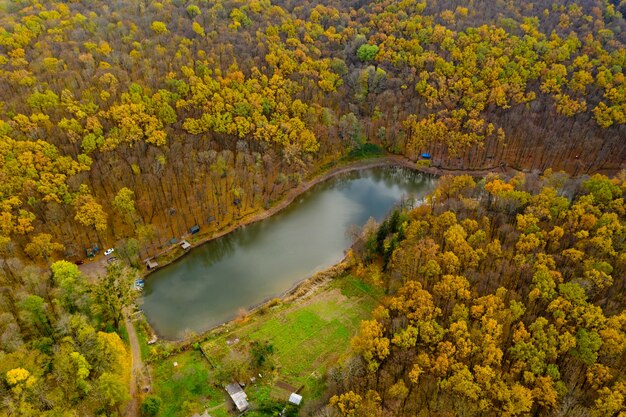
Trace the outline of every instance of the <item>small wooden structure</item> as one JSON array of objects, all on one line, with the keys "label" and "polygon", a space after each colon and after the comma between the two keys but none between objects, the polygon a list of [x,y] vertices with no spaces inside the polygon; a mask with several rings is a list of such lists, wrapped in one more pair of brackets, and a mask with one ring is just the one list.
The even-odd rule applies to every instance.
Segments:
[{"label": "small wooden structure", "polygon": [[153,260],[149,259],[146,259],[145,261],[147,269],[150,270],[154,269],[158,267],[158,263]]},{"label": "small wooden structure", "polygon": [[183,250],[189,250],[187,249],[191,248],[191,244],[185,240],[184,240],[182,241],[181,241],[180,245]]},{"label": "small wooden structure", "polygon": [[247,400],[247,396],[240,385],[237,383],[230,383],[225,388],[235,405],[238,411],[242,412],[248,409],[249,405]]}]

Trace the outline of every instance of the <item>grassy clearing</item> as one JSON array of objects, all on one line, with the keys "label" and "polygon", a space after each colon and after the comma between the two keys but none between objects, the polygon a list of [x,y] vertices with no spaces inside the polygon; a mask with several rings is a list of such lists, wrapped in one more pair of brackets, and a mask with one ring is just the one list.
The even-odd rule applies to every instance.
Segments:
[{"label": "grassy clearing", "polygon": [[142,321],[138,321],[135,326],[139,344],[142,360],[146,361],[148,359],[149,353],[148,337],[144,326]]},{"label": "grassy clearing", "polygon": [[347,153],[339,157],[332,158],[321,166],[319,172],[321,173],[337,167],[343,164],[358,161],[362,161],[368,159],[372,159],[382,157],[388,154],[383,148],[378,145],[370,143],[364,143],[362,146],[354,148]]},{"label": "grassy clearing", "polygon": [[351,337],[356,334],[360,321],[368,316],[377,304],[377,299],[381,294],[371,287],[350,275],[338,279],[311,298],[291,305],[276,307],[263,316],[254,317],[251,321],[208,343],[208,352],[222,353],[229,348],[225,341],[240,338],[239,344],[245,344],[253,341],[268,342],[274,347],[273,361],[278,372],[277,378],[297,387],[303,386],[303,394],[313,398],[321,395],[320,379],[329,367],[336,363],[349,349]]},{"label": "grassy clearing", "polygon": [[[169,357],[153,368],[155,383],[153,394],[161,398],[162,404],[159,416],[166,417],[176,417],[187,414],[191,415],[193,410],[198,410],[206,408],[213,408],[225,402],[225,397],[223,392],[209,383],[211,369],[209,364],[198,351],[192,350]],[[212,412],[213,416],[218,414]],[[178,366],[174,366],[175,361]]]},{"label": "grassy clearing", "polygon": [[376,144],[366,143],[361,146],[357,148],[351,150],[348,154],[346,158],[348,160],[358,160],[370,158],[378,157],[384,154],[384,150]]},{"label": "grassy clearing", "polygon": [[[246,391],[252,405],[264,403],[270,398],[280,402],[285,401],[290,393],[275,384],[280,381],[302,389],[299,393],[309,400],[319,398],[324,392],[323,377],[328,369],[345,356],[349,350],[351,337],[356,334],[361,320],[368,318],[382,293],[349,275],[334,280],[308,298],[266,309],[263,314],[254,314],[244,323],[230,325],[219,334],[209,335],[201,345],[209,359],[204,357],[200,351],[192,350],[172,355],[154,367],[154,394],[159,396],[163,402],[159,416],[164,417],[194,414],[190,410],[210,409],[209,414],[214,417],[226,416],[230,407],[225,391],[221,387],[226,378],[230,378],[235,369],[247,368],[239,374],[239,379],[245,383],[253,376],[257,377],[256,383],[248,386]],[[249,365],[249,348],[254,341],[272,344],[273,352],[269,359],[274,369],[263,371],[263,377],[259,378]],[[250,416],[261,415],[253,411]],[[179,362],[175,368],[172,362]]]}]

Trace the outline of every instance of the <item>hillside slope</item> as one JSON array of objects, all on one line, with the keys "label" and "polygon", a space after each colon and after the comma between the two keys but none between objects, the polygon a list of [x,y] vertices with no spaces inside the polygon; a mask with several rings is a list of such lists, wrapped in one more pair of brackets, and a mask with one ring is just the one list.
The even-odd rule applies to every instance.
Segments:
[{"label": "hillside slope", "polygon": [[423,152],[431,153],[433,166],[456,169],[486,169],[505,165],[520,169],[564,169],[571,173],[615,172],[624,166],[626,127],[624,20],[618,9],[606,1],[517,3],[503,0],[495,13],[490,2],[474,2],[471,9],[456,1],[430,3],[386,1],[376,2],[250,2],[70,2],[1,2],[0,71],[3,113],[0,119],[3,228],[0,235],[5,246],[13,242],[18,255],[38,233],[50,234],[53,240],[67,242],[65,256],[80,256],[95,243],[107,245],[132,236],[131,248],[162,244],[194,224],[215,228],[270,204],[308,173],[369,141],[415,160]]}]

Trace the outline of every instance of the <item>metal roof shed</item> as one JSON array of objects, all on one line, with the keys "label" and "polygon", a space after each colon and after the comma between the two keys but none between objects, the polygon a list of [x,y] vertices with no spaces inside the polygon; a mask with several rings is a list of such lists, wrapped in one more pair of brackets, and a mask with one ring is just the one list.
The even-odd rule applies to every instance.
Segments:
[{"label": "metal roof shed", "polygon": [[288,401],[289,401],[289,403],[296,405],[300,405],[300,404],[302,400],[302,396],[295,393],[291,393],[291,394]]},{"label": "metal roof shed", "polygon": [[238,411],[241,412],[247,410],[249,405],[247,400],[247,396],[239,384],[235,383],[231,383],[225,388],[235,405]]},{"label": "metal roof shed", "polygon": [[187,249],[191,248],[191,247],[190,243],[185,240],[183,240],[180,244],[180,245],[183,250],[187,250]]}]

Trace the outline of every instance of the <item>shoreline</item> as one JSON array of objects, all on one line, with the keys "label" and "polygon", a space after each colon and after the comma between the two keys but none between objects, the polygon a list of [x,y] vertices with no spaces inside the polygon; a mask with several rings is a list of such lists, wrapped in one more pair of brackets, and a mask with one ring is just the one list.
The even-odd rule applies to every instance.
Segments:
[{"label": "shoreline", "polygon": [[[296,303],[302,301],[308,296],[313,294],[325,285],[337,277],[349,270],[350,265],[346,254],[339,262],[305,277],[291,285],[289,288],[274,296],[270,296],[259,302],[246,308],[246,312],[245,317],[249,317],[257,314],[266,307],[270,307],[276,300],[280,300],[280,304],[291,303]],[[231,326],[237,325],[238,317],[234,317],[211,327],[206,330],[191,336],[184,336],[178,339],[172,339],[160,336],[154,329],[148,320],[146,316],[142,313],[145,323],[147,324],[152,335],[157,337],[157,342],[164,342],[178,345],[180,347],[189,345],[201,341],[214,333],[226,331],[229,332]]]},{"label": "shoreline", "polygon": [[[167,266],[179,260],[192,250],[208,242],[225,236],[241,228],[266,219],[285,209],[296,199],[316,185],[342,174],[366,169],[390,166],[400,167],[431,175],[473,175],[482,176],[492,173],[501,171],[498,166],[492,169],[472,170],[455,170],[436,167],[417,167],[415,162],[405,157],[397,155],[388,155],[380,157],[359,160],[333,166],[327,170],[312,174],[312,178],[303,182],[296,187],[292,189],[273,206],[249,217],[239,222],[191,244],[191,247],[164,263],[159,263],[158,267],[148,270],[141,270],[141,275],[144,279],[154,272]],[[148,259],[154,259],[167,254],[180,248],[178,243],[158,254]],[[512,172],[512,169],[507,169],[507,172]],[[181,237],[183,240],[188,234]]]},{"label": "shoreline", "polygon": [[[153,269],[142,271],[141,276],[145,278],[154,272],[163,268],[179,260],[192,250],[200,246],[213,240],[221,238],[241,228],[266,219],[280,212],[288,207],[291,203],[316,185],[342,174],[365,169],[375,168],[389,166],[396,166],[410,169],[428,174],[433,174],[433,173],[420,170],[409,160],[401,157],[385,156],[386,157],[375,158],[351,162],[333,167],[326,171],[314,174],[310,180],[304,181],[296,187],[292,189],[279,200],[276,205],[255,214],[233,225],[227,227],[219,231],[196,242],[192,243],[190,248],[184,251],[179,255]],[[180,248],[178,243],[149,259],[154,259],[169,253]]]},{"label": "shoreline", "polygon": [[[417,167],[416,163],[402,156],[389,155],[381,157],[355,161],[331,167],[323,173],[314,174],[312,178],[289,191],[275,206],[256,214],[237,224],[227,228],[207,238],[197,242],[190,248],[169,261],[150,271],[145,271],[144,277],[157,270],[178,261],[191,250],[213,240],[224,236],[250,224],[267,219],[285,209],[296,199],[313,187],[338,175],[361,170],[386,166],[406,168],[416,172],[432,175],[461,175],[465,174],[483,176],[489,173],[500,171],[499,167],[489,170],[448,170],[435,167]],[[339,262],[326,268],[301,279],[282,292],[251,305],[246,308],[246,315],[251,315],[266,307],[277,299],[283,302],[295,302],[318,289],[327,282],[350,268],[345,255]],[[163,337],[157,333],[144,314],[145,323],[149,326],[152,334],[157,336],[159,340],[184,346],[205,338],[212,333],[228,327],[237,321],[237,316],[214,326],[196,335],[172,339]],[[307,288],[303,294],[298,294],[303,288]],[[171,250],[175,250],[179,245],[174,245]]]}]

